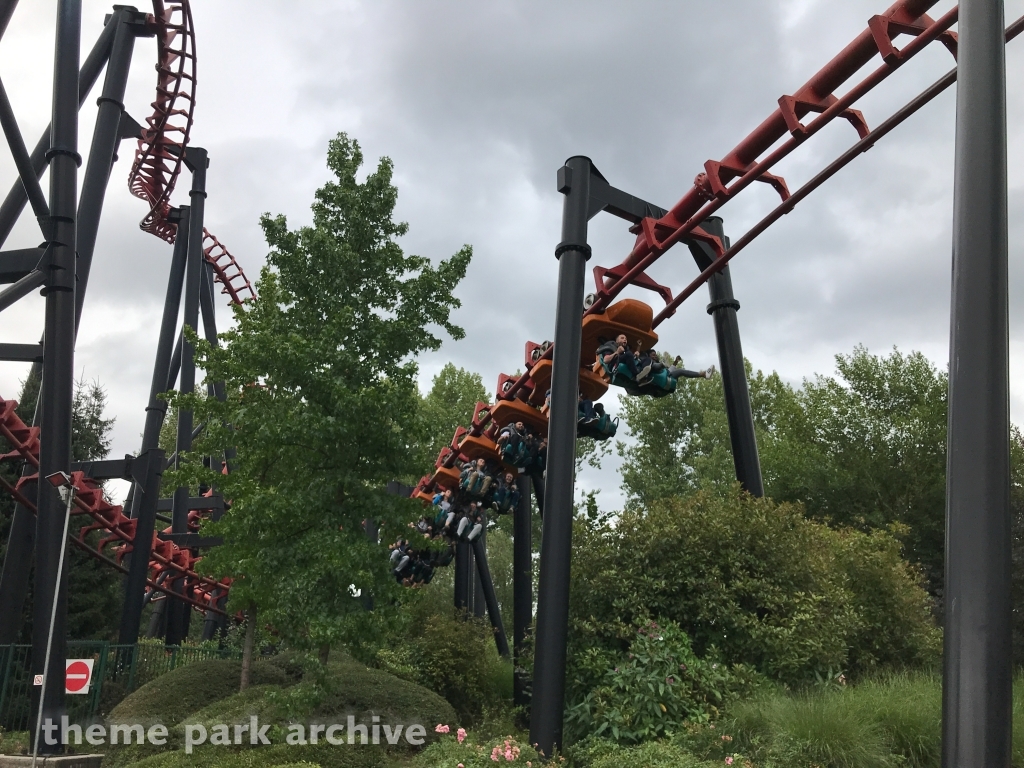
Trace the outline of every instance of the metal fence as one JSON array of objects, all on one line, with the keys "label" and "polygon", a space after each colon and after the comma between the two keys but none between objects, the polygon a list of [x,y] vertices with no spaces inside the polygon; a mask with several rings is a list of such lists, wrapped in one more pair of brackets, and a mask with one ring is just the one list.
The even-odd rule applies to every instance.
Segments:
[{"label": "metal fence", "polygon": [[[101,641],[69,641],[67,653],[69,659],[94,659],[93,674],[88,695],[67,695],[66,707],[69,720],[79,723],[105,716],[124,696],[153,679],[178,667],[209,659],[240,658],[240,653],[234,650],[185,646],[166,646],[154,644],[119,645]],[[7,732],[28,730],[31,716],[31,645],[0,645],[0,728]]]}]

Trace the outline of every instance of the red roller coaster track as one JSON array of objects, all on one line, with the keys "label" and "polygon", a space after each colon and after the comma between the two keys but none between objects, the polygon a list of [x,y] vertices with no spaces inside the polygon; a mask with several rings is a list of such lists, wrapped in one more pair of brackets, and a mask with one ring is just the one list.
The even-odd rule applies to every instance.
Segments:
[{"label": "red roller coaster track", "polygon": [[[172,244],[178,227],[168,217],[171,209],[170,198],[181,170],[194,119],[196,80],[196,51],[193,21],[188,0],[153,0],[154,12],[150,23],[155,28],[158,47],[156,99],[152,104],[153,111],[139,140],[128,183],[132,194],[146,201],[151,208],[140,224],[142,229]],[[235,258],[213,234],[204,228],[204,252],[226,294],[237,304],[255,296],[252,287]]]}]

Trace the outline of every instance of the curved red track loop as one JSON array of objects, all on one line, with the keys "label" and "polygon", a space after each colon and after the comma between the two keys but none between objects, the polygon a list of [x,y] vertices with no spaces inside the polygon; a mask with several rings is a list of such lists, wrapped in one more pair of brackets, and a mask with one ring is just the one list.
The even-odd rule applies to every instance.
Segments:
[{"label": "curved red track loop", "polygon": [[152,103],[153,111],[139,141],[129,180],[129,187],[133,195],[147,201],[151,209],[140,224],[141,229],[173,243],[176,226],[167,220],[170,209],[170,196],[182,167],[184,151],[192,126],[195,103],[196,57],[193,23],[188,0],[153,0],[154,12],[150,23],[155,27],[158,50],[156,100]]},{"label": "curved red track loop", "polygon": [[254,290],[234,256],[227,249],[212,233],[204,229],[203,245],[205,258],[212,265],[217,281],[223,285],[222,293],[227,294],[234,304],[241,304],[248,300],[255,298]]}]

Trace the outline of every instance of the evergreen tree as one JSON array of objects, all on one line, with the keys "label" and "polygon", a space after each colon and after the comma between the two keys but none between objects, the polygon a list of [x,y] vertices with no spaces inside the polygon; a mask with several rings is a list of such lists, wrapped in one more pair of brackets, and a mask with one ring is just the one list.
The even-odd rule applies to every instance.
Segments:
[{"label": "evergreen tree", "polygon": [[[123,599],[123,580],[120,573],[70,544],[67,549],[68,585],[68,637],[73,640],[116,638]],[[88,461],[107,458],[110,447],[110,432],[115,420],[104,416],[107,400],[106,392],[98,382],[81,379],[75,385],[72,418],[72,461]],[[22,383],[17,412],[26,424],[31,424],[39,389],[39,374],[33,369]],[[13,499],[4,492],[0,497],[0,562],[5,557],[11,515],[14,508]],[[29,595],[23,610],[20,642],[31,643],[32,582],[30,578]],[[20,474],[20,466],[8,465],[0,469],[9,482],[14,482]],[[73,516],[70,534],[77,535],[76,525],[86,525],[89,521]],[[96,530],[86,540],[93,545],[104,535]]]}]

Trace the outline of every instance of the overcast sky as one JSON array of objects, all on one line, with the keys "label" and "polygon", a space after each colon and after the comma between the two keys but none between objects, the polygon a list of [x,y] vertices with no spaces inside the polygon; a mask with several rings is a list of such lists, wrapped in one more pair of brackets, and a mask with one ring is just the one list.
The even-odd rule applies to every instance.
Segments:
[{"label": "overcast sky", "polygon": [[[357,2],[349,0],[245,3],[221,0],[194,4],[198,60],[197,110],[192,142],[209,150],[207,226],[230,248],[254,281],[267,253],[257,222],[261,212],[286,213],[292,226],[309,223],[312,194],[327,178],[325,151],[329,138],[343,130],[361,141],[369,166],[384,154],[395,162],[399,217],[411,225],[403,244],[408,251],[440,260],[470,242],[476,254],[458,294],[464,304],[455,317],[468,336],[421,360],[424,386],[447,360],[478,372],[492,390],[498,374],[521,367],[523,342],[552,337],[561,202],[554,173],[569,155],[587,154],[612,184],[666,208],[678,201],[708,158],[720,158],[865,27],[887,0],[754,0],[659,2]],[[875,352],[920,350],[942,368],[948,360],[954,86],[769,230],[732,263],[745,354],[757,368],[777,371],[791,383],[834,370],[833,357],[862,343]],[[114,417],[114,456],[138,450],[171,247],[137,228],[147,209],[125,187],[134,144],[125,141],[108,190],[76,358],[76,372],[105,386]],[[48,123],[56,0],[22,0],[0,47],[0,73],[30,147]],[[1012,417],[1024,422],[1023,238],[1024,42],[1008,47]],[[952,57],[933,44],[858,105],[872,127],[950,68]],[[663,347],[700,369],[718,360],[703,290],[660,329]],[[849,125],[838,120],[777,168],[793,190],[857,138]],[[126,102],[129,113],[143,123],[154,95],[155,41],[137,42]],[[590,225],[594,262],[611,267],[625,256],[633,240],[620,220],[602,215]],[[43,326],[43,299],[33,295],[3,313],[0,341],[35,342]],[[777,203],[771,189],[757,184],[721,212],[734,239]],[[652,276],[679,289],[697,273],[688,251],[677,248],[651,269]],[[588,471],[582,484],[603,488],[602,507],[617,507],[619,481],[612,461],[603,475]],[[111,5],[85,0],[82,55],[90,48]],[[16,397],[27,366],[0,362],[0,396]],[[32,247],[41,239],[34,221],[25,216],[4,247]],[[95,92],[82,112],[80,147],[86,153],[95,115]],[[16,176],[6,151],[0,153],[1,195]],[[1007,22],[1024,13],[1024,0],[1007,0]],[[181,182],[173,202],[186,203],[187,182]],[[653,294],[633,290],[626,294],[657,302]],[[953,5],[944,0],[932,12],[936,17]]]}]

